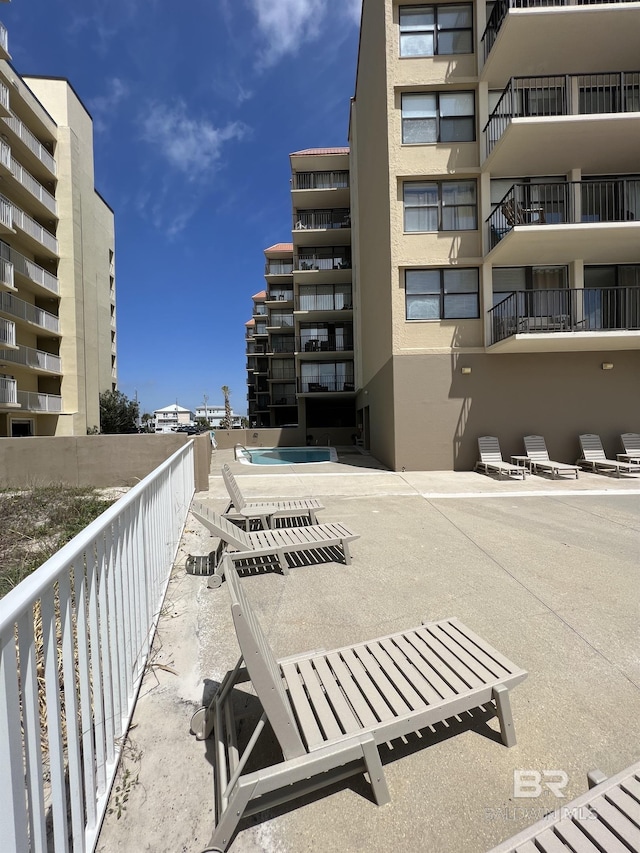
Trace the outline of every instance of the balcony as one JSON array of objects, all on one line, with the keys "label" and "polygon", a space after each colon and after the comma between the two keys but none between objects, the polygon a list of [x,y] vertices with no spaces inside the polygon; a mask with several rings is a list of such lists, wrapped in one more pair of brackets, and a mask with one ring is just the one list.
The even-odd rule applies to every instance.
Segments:
[{"label": "balcony", "polygon": [[4,258],[0,257],[0,287],[3,287],[9,290],[15,290],[14,277],[14,267],[12,263]]},{"label": "balcony", "polygon": [[351,252],[343,247],[324,247],[322,248],[301,250],[298,254],[295,270],[296,272],[305,271],[351,270]]},{"label": "balcony", "polygon": [[294,320],[292,312],[284,314],[271,311],[267,323],[267,327],[269,330],[286,329],[293,329],[294,325]]},{"label": "balcony", "polygon": [[17,350],[0,349],[0,363],[9,362],[16,365],[29,368],[38,373],[45,374],[61,374],[61,360],[59,356],[29,347],[20,345]]},{"label": "balcony", "polygon": [[296,394],[282,396],[274,399],[273,400],[270,405],[271,407],[292,406],[296,406],[297,402]]},{"label": "balcony", "polygon": [[[11,115],[10,107],[9,92],[8,87],[4,83],[0,82],[0,117],[6,117]],[[1,57],[1,47],[0,49],[0,59]]]},{"label": "balcony", "polygon": [[320,371],[314,374],[308,373],[298,379],[298,390],[299,394],[314,394],[355,393],[355,386],[352,374],[333,374],[328,371],[326,372]]},{"label": "balcony", "polygon": [[[294,214],[293,221],[294,241],[297,246],[330,243],[344,238],[345,244],[350,242],[351,217],[349,208],[332,209],[299,210]],[[341,232],[339,236],[335,233],[337,229]]]},{"label": "balcony", "polygon": [[8,60],[11,58],[8,49],[8,32],[4,24],[0,23],[0,59],[4,60]]},{"label": "balcony", "polygon": [[58,413],[62,412],[62,400],[61,396],[36,392],[29,392],[17,391],[18,401],[24,411],[39,413]]},{"label": "balcony", "polygon": [[493,176],[527,174],[537,175],[567,173],[572,169],[579,168],[585,173],[600,174],[611,172],[612,163],[619,174],[637,171],[640,146],[640,71],[629,72],[511,78],[484,129],[486,157],[484,166]]},{"label": "balcony", "polygon": [[20,407],[18,399],[17,383],[15,379],[0,377],[0,409],[12,408],[16,409]]},{"label": "balcony", "polygon": [[353,308],[352,301],[352,292],[350,287],[342,285],[337,286],[327,285],[314,286],[304,285],[300,287],[299,294],[296,300],[296,313],[332,314],[337,311],[341,312],[351,312]]},{"label": "balcony", "polygon": [[268,290],[266,301],[268,302],[288,303],[292,302],[294,297],[292,289],[288,289],[273,287]]},{"label": "balcony", "polygon": [[490,352],[511,352],[590,351],[640,349],[640,287],[621,287],[572,289],[571,288],[513,292],[489,311],[491,332]]},{"label": "balcony", "polygon": [[9,115],[2,118],[10,132],[10,140],[13,145],[15,139],[21,147],[21,153],[26,155],[24,159],[28,159],[35,158],[35,162],[29,164],[30,169],[44,167],[51,176],[55,176],[57,171],[55,159],[47,149],[34,135],[19,118],[9,111]]},{"label": "balcony", "polygon": [[318,202],[321,192],[323,201],[330,201],[335,208],[348,207],[350,201],[349,170],[335,170],[337,171],[294,172],[292,180],[292,197],[295,208],[314,208]]},{"label": "balcony", "polygon": [[620,71],[633,67],[637,62],[637,33],[640,26],[640,5],[632,0],[498,0],[494,6],[482,38],[484,65],[481,71],[481,80],[487,81],[490,87],[504,87],[512,75],[527,76],[543,73],[547,74],[597,72],[601,70]]},{"label": "balcony", "polygon": [[14,204],[12,204],[4,196],[0,196],[0,201],[3,207],[5,203],[10,205],[12,222],[13,226],[20,232],[20,236],[29,244],[31,249],[35,252],[41,252],[43,248],[56,257],[58,256],[58,242],[55,236],[47,230],[35,220]]},{"label": "balcony", "polygon": [[564,264],[578,258],[589,264],[608,263],[635,263],[640,261],[640,177],[625,179],[599,180],[592,181],[514,184],[487,219],[489,252],[488,259],[494,265],[527,265]]},{"label": "balcony", "polygon": [[293,354],[295,351],[295,340],[293,335],[272,335],[270,337],[267,350],[269,354]]},{"label": "balcony", "polygon": [[295,368],[293,367],[279,368],[272,368],[269,378],[269,381],[281,382],[286,381],[291,381],[295,380],[296,376]]},{"label": "balcony", "polygon": [[268,260],[265,265],[265,276],[288,276],[292,274],[293,270],[293,261],[284,261]]},{"label": "balcony", "polygon": [[15,323],[6,319],[0,318],[0,346],[4,347],[15,348],[16,344]]},{"label": "balcony", "polygon": [[352,335],[328,335],[324,337],[303,336],[296,339],[296,351],[302,354],[318,353],[337,352],[349,352],[353,351],[353,339]]},{"label": "balcony", "polygon": [[13,317],[57,335],[60,333],[59,326],[59,318],[55,315],[49,313],[34,305],[16,297],[11,293],[0,293],[0,311]]}]

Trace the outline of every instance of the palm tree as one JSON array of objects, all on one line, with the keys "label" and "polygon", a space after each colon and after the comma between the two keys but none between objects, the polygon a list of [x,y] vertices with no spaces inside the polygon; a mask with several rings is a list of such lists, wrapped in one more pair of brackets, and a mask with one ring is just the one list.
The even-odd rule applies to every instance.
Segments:
[{"label": "palm tree", "polygon": [[232,411],[229,398],[231,392],[228,386],[224,385],[221,388],[224,398],[225,413],[223,419],[221,420],[220,427],[224,429],[232,429]]}]

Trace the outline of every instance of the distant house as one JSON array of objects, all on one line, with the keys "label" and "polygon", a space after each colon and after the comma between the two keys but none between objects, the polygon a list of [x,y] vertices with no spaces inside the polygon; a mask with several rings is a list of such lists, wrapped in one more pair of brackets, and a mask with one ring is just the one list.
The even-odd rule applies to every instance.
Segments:
[{"label": "distant house", "polygon": [[[196,419],[201,418],[205,418],[208,422],[211,428],[215,429],[220,427],[220,424],[225,415],[225,408],[223,404],[219,406],[200,406],[196,408],[195,413]],[[241,416],[234,415],[232,409],[232,427],[241,427]]]},{"label": "distant house", "polygon": [[169,432],[181,425],[188,425],[193,423],[194,419],[194,413],[190,410],[180,406],[177,403],[154,411],[153,414],[156,433],[164,433]]}]

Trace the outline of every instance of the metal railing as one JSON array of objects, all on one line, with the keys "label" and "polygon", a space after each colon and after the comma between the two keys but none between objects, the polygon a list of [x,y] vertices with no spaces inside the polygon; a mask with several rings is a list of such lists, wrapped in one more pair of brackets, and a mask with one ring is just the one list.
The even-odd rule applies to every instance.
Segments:
[{"label": "metal railing", "polygon": [[354,381],[353,376],[346,375],[339,375],[333,376],[320,373],[314,375],[310,374],[302,377],[298,379],[298,389],[299,393],[312,393],[331,392],[354,391]]},{"label": "metal railing", "polygon": [[12,262],[4,258],[0,257],[0,282],[9,287],[14,287],[14,266]]},{"label": "metal railing", "polygon": [[31,217],[15,205],[11,204],[13,224],[30,236],[53,253],[58,255],[58,242],[55,236],[48,231]]},{"label": "metal railing", "polygon": [[517,184],[512,186],[487,219],[490,247],[494,248],[500,240],[516,226],[540,225],[553,225],[571,223],[591,223],[622,222],[640,220],[640,177],[622,179],[564,182]]},{"label": "metal railing", "polygon": [[8,170],[12,169],[11,168],[11,149],[8,143],[4,140],[0,139],[0,164]]},{"label": "metal railing", "polygon": [[13,132],[47,169],[52,175],[56,175],[56,162],[53,156],[47,149],[24,124],[18,117],[13,114],[9,117],[6,117],[2,119],[9,127]]},{"label": "metal railing", "polygon": [[640,71],[589,74],[522,77],[512,77],[503,92],[484,129],[487,155],[488,155],[514,118],[528,118],[553,116],[635,112],[640,110]]},{"label": "metal railing", "polygon": [[296,266],[296,270],[324,270],[351,269],[351,255],[342,248],[336,249],[337,248],[322,249],[311,249],[303,251],[299,251]]},{"label": "metal railing", "polygon": [[348,335],[327,335],[326,337],[302,336],[296,339],[296,350],[301,353],[318,352],[340,352],[353,350],[353,337]]},{"label": "metal railing", "polygon": [[[8,404],[17,405],[18,401],[17,394],[17,384],[16,380],[3,377],[0,377],[0,404]],[[2,772],[2,768],[0,765],[0,773]]]},{"label": "metal railing", "polygon": [[60,356],[52,354],[33,348],[20,345],[19,350],[0,350],[0,360],[5,361],[39,370],[60,374],[61,372],[61,360]]},{"label": "metal railing", "polygon": [[270,288],[267,295],[267,301],[293,301],[293,290],[288,289],[274,288]]},{"label": "metal railing", "polygon": [[57,203],[55,197],[44,188],[40,182],[36,179],[20,164],[11,156],[10,169],[14,177],[19,183],[48,209],[52,214],[57,215]]},{"label": "metal railing", "polygon": [[482,39],[484,61],[486,61],[497,37],[499,31],[510,9],[517,8],[556,7],[590,5],[594,4],[634,2],[634,0],[497,0],[489,17]]},{"label": "metal railing", "polygon": [[267,349],[268,352],[276,354],[285,353],[295,353],[295,341],[293,335],[280,338],[271,335]]},{"label": "metal railing", "polygon": [[59,318],[30,303],[18,298],[11,293],[4,292],[0,294],[0,310],[13,316],[52,332],[59,334]]},{"label": "metal railing", "polygon": [[8,88],[5,84],[0,82],[0,104],[5,110],[9,111],[9,92]]},{"label": "metal railing", "polygon": [[7,54],[8,52],[8,32],[4,24],[0,23],[0,45]]},{"label": "metal railing", "polygon": [[272,368],[270,374],[270,379],[273,381],[279,381],[294,380],[296,376],[295,367],[287,367],[285,368]]},{"label": "metal railing", "polygon": [[11,230],[13,229],[13,220],[12,216],[13,212],[13,207],[10,201],[0,194],[0,224]]},{"label": "metal railing", "polygon": [[283,327],[288,328],[293,328],[294,322],[293,314],[285,314],[273,312],[270,312],[267,325],[271,328],[279,328]]},{"label": "metal railing", "polygon": [[[333,289],[330,293],[323,292],[319,293],[311,291],[308,286],[302,287],[296,301],[296,310],[303,311],[319,311],[342,310],[352,309],[352,294],[350,290],[346,291],[342,289]],[[327,290],[327,286],[323,286],[323,290]]]},{"label": "metal railing", "polygon": [[293,217],[293,230],[321,230],[351,228],[350,210],[347,208],[339,209],[299,210]]},{"label": "metal railing", "polygon": [[10,248],[10,259],[14,266],[15,272],[20,274],[51,292],[57,295],[60,291],[58,278],[34,262],[25,257],[14,249]]},{"label": "metal railing", "polygon": [[15,346],[16,344],[15,324],[11,321],[1,318],[0,319],[0,344],[6,346]]},{"label": "metal railing", "polygon": [[32,412],[58,413],[62,412],[62,397],[57,395],[35,392],[18,391],[18,401],[25,410]]},{"label": "metal railing", "polygon": [[297,190],[320,189],[326,189],[349,188],[349,174],[348,170],[339,170],[337,171],[298,172],[294,174],[292,183],[293,189]]},{"label": "metal railing", "polygon": [[287,395],[274,398],[270,405],[273,406],[292,406],[296,405],[297,401],[296,395],[294,394],[292,395]]},{"label": "metal railing", "polygon": [[640,330],[640,287],[621,287],[576,289],[570,288],[512,292],[489,311],[491,323],[491,342],[495,343],[517,334],[572,332],[578,333],[635,330]]},{"label": "metal railing", "polygon": [[194,488],[192,441],[156,469],[0,601],[0,821],[5,851],[94,850],[122,749],[121,740],[130,722]]},{"label": "metal railing", "polygon": [[265,265],[265,275],[290,275],[293,271],[293,263],[290,261],[286,262],[272,261],[267,261]]}]

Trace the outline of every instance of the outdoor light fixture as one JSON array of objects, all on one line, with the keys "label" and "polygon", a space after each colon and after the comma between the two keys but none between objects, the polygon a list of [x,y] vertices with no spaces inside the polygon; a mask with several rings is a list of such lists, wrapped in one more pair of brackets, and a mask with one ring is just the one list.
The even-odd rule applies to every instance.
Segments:
[{"label": "outdoor light fixture", "polygon": [[603,362],[601,366],[603,371],[604,370],[610,370],[614,367],[613,363],[609,362]]},{"label": "outdoor light fixture", "polygon": [[472,368],[470,367],[461,367],[461,373],[464,374],[471,374],[472,370]]}]

